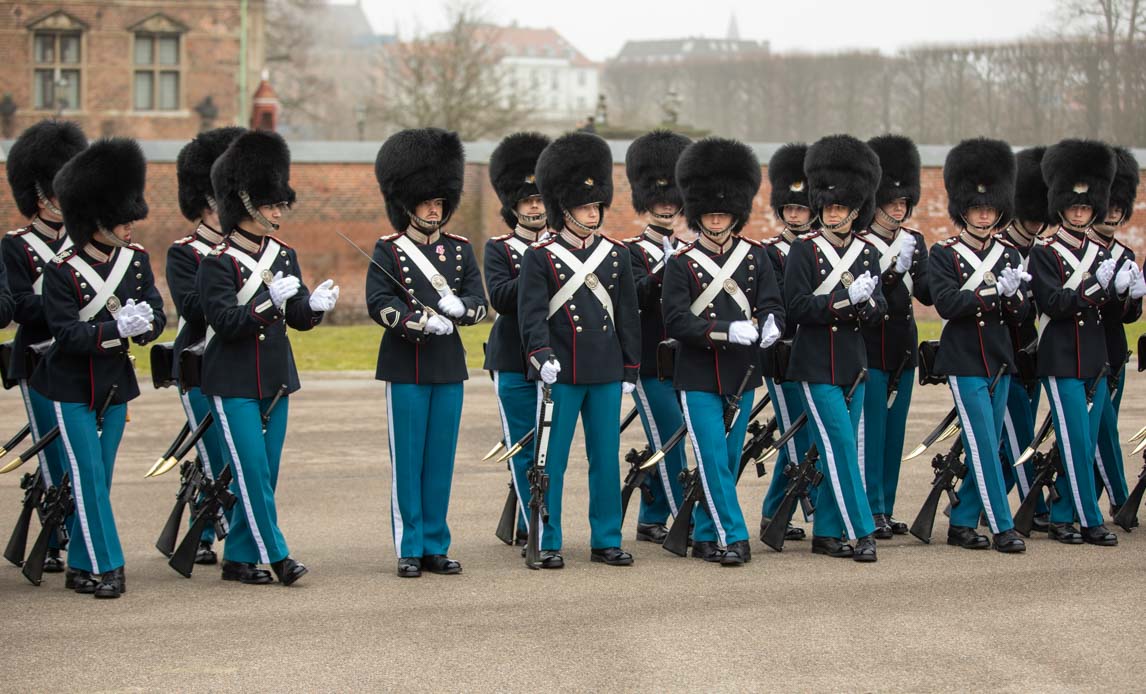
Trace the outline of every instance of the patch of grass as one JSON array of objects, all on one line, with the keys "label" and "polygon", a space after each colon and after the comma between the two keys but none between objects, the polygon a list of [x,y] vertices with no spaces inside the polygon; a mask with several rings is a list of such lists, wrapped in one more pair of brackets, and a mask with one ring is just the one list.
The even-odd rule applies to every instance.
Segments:
[{"label": "patch of grass", "polygon": [[[372,324],[347,326],[320,326],[308,332],[289,332],[298,370],[305,371],[375,370],[378,348],[382,334],[382,328]],[[487,339],[492,322],[487,321],[477,326],[461,328],[460,332],[467,355],[467,366],[472,369],[481,369],[484,357],[482,346]],[[937,320],[922,320],[918,322],[919,340],[939,339],[942,324]],[[132,352],[136,357],[137,372],[142,376],[150,376],[149,347],[132,346]],[[1146,322],[1141,321],[1126,326],[1128,340],[1131,350],[1135,350],[1139,336],[1146,332]],[[12,340],[15,330],[0,330],[0,342]],[[175,330],[167,330],[159,341],[174,340]]]}]

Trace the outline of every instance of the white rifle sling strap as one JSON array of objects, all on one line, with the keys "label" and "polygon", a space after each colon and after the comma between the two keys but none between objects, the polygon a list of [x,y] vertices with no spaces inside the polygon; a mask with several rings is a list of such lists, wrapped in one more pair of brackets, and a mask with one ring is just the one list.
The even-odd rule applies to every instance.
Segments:
[{"label": "white rifle sling strap", "polygon": [[414,242],[407,236],[403,234],[396,239],[395,245],[408,255],[410,259],[438,294],[442,297],[452,294],[446,279],[438,270],[425,256]]},{"label": "white rifle sling strap", "polygon": [[520,256],[525,254],[528,249],[528,245],[518,237],[511,235],[505,241],[506,245],[507,245]]},{"label": "white rifle sling strap", "polygon": [[614,313],[612,300],[602,281],[598,279],[590,284],[586,282],[587,277],[599,267],[609,255],[612,245],[608,240],[600,239],[596,248],[587,260],[583,263],[568,250],[555,241],[544,248],[561,260],[572,274],[568,281],[550,299],[548,307],[548,317],[550,318],[560,310],[563,305],[569,301],[582,286],[588,286],[593,294],[602,305],[612,321]]},{"label": "white rifle sling strap", "polygon": [[653,259],[654,264],[650,272],[655,274],[663,268],[665,261],[665,255],[663,247],[646,238],[642,238],[637,244]]},{"label": "white rifle sling strap", "polygon": [[66,262],[80,273],[94,292],[90,301],[79,308],[79,320],[87,322],[92,320],[106,305],[125,276],[130,268],[135,252],[127,248],[120,248],[107,279],[102,278],[86,261],[74,253]]},{"label": "white rifle sling strap", "polygon": [[786,258],[789,254],[791,249],[791,244],[787,241],[782,239],[777,241],[774,245],[778,250],[782,258]]},{"label": "white rifle sling strap", "polygon": [[[900,232],[889,246],[878,234],[872,233],[866,236],[867,240],[880,252],[879,264],[880,274],[886,273],[897,260],[906,239],[910,232]],[[910,295],[913,291],[913,279],[909,271],[903,274],[902,281]]]},{"label": "white rifle sling strap", "polygon": [[[213,250],[212,246],[198,239],[195,239],[186,244],[198,252],[201,257],[205,257],[207,255]],[[177,329],[177,334],[183,330],[187,323],[186,317],[180,316]]]},{"label": "white rifle sling strap", "polygon": [[[957,240],[951,247],[971,268],[972,272],[960,287],[960,291],[976,291],[982,284],[988,272],[993,270],[1005,252],[1004,246],[1000,243],[995,242],[985,258],[980,259],[968,246]],[[941,319],[941,324],[944,328],[948,321],[947,319]]]},{"label": "white rifle sling strap", "polygon": [[[250,256],[232,247],[226,249],[225,254],[233,258],[251,272],[250,276],[246,279],[236,295],[236,306],[247,305],[263,285],[262,273],[270,269],[279,253],[281,245],[272,238],[268,238],[266,246],[262,254],[257,262]],[[215,335],[214,329],[208,325],[204,341],[205,345],[209,345]]]},{"label": "white rifle sling strap", "polygon": [[830,294],[840,282],[844,272],[849,270],[862,252],[865,243],[854,238],[842,257],[837,252],[830,242],[822,236],[815,236],[812,241],[826,257],[831,268],[828,274],[815,289],[813,294],[819,296]]},{"label": "white rifle sling strap", "polygon": [[[42,267],[46,266],[57,254],[33,230],[21,236],[21,237],[37,257]],[[38,296],[42,295],[43,276],[43,271],[40,275],[34,282],[32,286],[34,295]],[[61,253],[71,248],[73,244],[70,237],[66,237],[58,252]]]},{"label": "white rifle sling strap", "polygon": [[701,315],[721,290],[725,290],[740,308],[746,318],[751,319],[751,307],[745,293],[731,277],[742,264],[751,248],[751,244],[739,239],[723,266],[719,266],[698,248],[694,247],[685,254],[711,276],[708,284],[690,306],[690,312],[697,316]]},{"label": "white rifle sling strap", "polygon": [[[1078,289],[1089,269],[1093,264],[1097,257],[1100,249],[1099,245],[1092,242],[1087,244],[1086,249],[1080,261],[1066,246],[1057,240],[1049,245],[1060,257],[1069,269],[1068,274],[1063,283],[1063,290],[1073,291]],[[1037,329],[1038,339],[1041,343],[1042,336],[1051,319],[1044,313],[1040,313],[1037,322]]]}]

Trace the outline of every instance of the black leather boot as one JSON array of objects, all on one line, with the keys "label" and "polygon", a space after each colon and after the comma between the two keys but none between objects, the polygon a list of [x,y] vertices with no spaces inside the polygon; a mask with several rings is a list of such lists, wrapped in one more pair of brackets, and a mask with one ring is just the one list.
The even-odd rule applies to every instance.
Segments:
[{"label": "black leather boot", "polygon": [[258,568],[255,564],[240,562],[235,562],[224,559],[222,563],[222,581],[236,581],[251,585],[263,585],[272,583],[273,579],[269,571]]},{"label": "black leather boot", "polygon": [[282,560],[271,564],[271,568],[274,573],[282,585],[287,586],[291,585],[308,572],[307,567],[300,562],[288,556]]},{"label": "black leather boot", "polygon": [[101,574],[100,581],[94,590],[94,597],[98,599],[111,599],[118,598],[126,592],[124,570],[123,566],[118,568]]},{"label": "black leather boot", "polygon": [[87,571],[68,568],[65,574],[65,588],[72,590],[80,594],[93,594],[99,582]]}]

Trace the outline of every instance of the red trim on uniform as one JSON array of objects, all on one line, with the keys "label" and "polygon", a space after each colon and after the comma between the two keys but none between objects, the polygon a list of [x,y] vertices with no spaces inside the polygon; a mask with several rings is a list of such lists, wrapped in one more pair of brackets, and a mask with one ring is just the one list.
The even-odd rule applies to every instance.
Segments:
[{"label": "red trim on uniform", "polygon": [[575,385],[577,382],[577,358],[576,354],[577,350],[577,337],[576,324],[572,319],[572,315],[566,305],[562,307],[571,326],[572,344],[572,358],[573,362],[572,367],[572,381]]},{"label": "red trim on uniform", "polygon": [[1080,337],[1077,323],[1075,323],[1074,328],[1076,335],[1076,377],[1081,378],[1081,348]]},{"label": "red trim on uniform", "polygon": [[33,272],[36,268],[34,257],[30,247],[26,243],[22,246],[28,259],[29,267]]},{"label": "red trim on uniform", "polygon": [[880,338],[881,342],[880,346],[881,364],[881,370],[887,370],[886,349],[886,320],[881,323],[881,334]]},{"label": "red trim on uniform", "polygon": [[508,267],[512,277],[517,277],[517,272],[514,268],[513,258],[509,244],[503,242],[503,249],[506,254],[508,265]]},{"label": "red trim on uniform", "polygon": [[261,382],[260,351],[257,336],[254,340],[256,364],[256,376],[257,388],[260,401],[263,397]]}]

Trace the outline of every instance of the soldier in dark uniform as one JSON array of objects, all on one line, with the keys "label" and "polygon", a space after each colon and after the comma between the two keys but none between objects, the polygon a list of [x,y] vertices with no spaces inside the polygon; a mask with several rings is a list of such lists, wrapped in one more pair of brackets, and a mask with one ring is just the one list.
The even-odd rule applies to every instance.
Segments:
[{"label": "soldier in dark uniform", "polygon": [[[1109,400],[1103,368],[1109,360],[1102,310],[1110,302],[1125,302],[1136,271],[1133,263],[1119,265],[1105,246],[1089,238],[1094,222],[1105,220],[1116,167],[1115,153],[1102,142],[1066,139],[1047,150],[1040,165],[1048,188],[1049,212],[1060,226],[1053,235],[1040,240],[1031,251],[1029,266],[1035,298],[1039,310],[1037,371],[1047,392],[1063,469],[1055,481],[1060,500],[1051,503],[1049,537],[1066,544],[1117,545],[1117,536],[1105,527],[1096,492],[1095,455],[1104,399]],[[1087,399],[1087,391],[1094,386],[1094,406]],[[1076,517],[1082,525],[1081,533],[1073,524]]]},{"label": "soldier in dark uniform", "polygon": [[[246,132],[235,139],[211,167],[211,178],[219,219],[219,230],[228,238],[200,262],[197,285],[206,326],[201,388],[223,438],[223,458],[233,473],[232,489],[236,496],[222,562],[222,579],[250,584],[270,584],[274,579],[257,564],[269,564],[282,585],[290,586],[308,571],[305,566],[291,557],[278,523],[275,495],[287,425],[290,395],[301,388],[286,329],[311,330],[337,302],[339,289],[328,279],[311,292],[302,282],[296,252],[270,233],[278,230],[283,215],[296,198],[290,186],[290,152],[280,135],[269,132]],[[271,409],[276,394],[282,399]]]},{"label": "soldier in dark uniform", "polygon": [[[1040,389],[1034,362],[1037,333],[1035,323],[1037,313],[1029,283],[1024,283],[1021,290],[1032,307],[1021,321],[1009,323],[1017,374],[1011,378],[1003,426],[1001,446],[1004,479],[1008,493],[1017,484],[1021,501],[1029,494],[1035,474],[1034,463],[1030,461],[1016,468],[1014,464],[1034,439],[1035,415],[1038,409]],[[1032,147],[1016,153],[1016,183],[1014,201],[1015,218],[996,236],[1020,252],[1025,272],[1031,250],[1036,240],[1050,224],[1047,208],[1047,189],[1042,177],[1041,162],[1046,147]],[[1031,529],[1045,533],[1049,525],[1049,510],[1040,493]]]},{"label": "soldier in dark uniform", "polygon": [[[771,187],[770,200],[774,214],[784,225],[784,230],[778,235],[763,242],[783,297],[784,279],[789,252],[800,236],[818,227],[818,221],[811,211],[804,165],[808,145],[801,143],[780,146],[770,159],[767,170]],[[770,484],[763,501],[760,534],[762,539],[767,526],[782,500],[790,480],[785,473],[789,462],[799,463],[811,444],[810,428],[802,427],[777,454]],[[782,378],[783,374],[775,373],[764,378],[775,412],[779,432],[782,436],[804,411],[800,383]],[[797,325],[789,319],[775,353],[790,353]],[[803,540],[806,536],[805,529],[788,524],[786,540]]]},{"label": "soldier in dark uniform", "polygon": [[[240,127],[225,127],[202,133],[182,148],[178,156],[176,169],[180,211],[187,220],[198,225],[193,234],[179,239],[170,246],[167,256],[166,275],[168,288],[179,316],[178,331],[175,339],[172,378],[180,381],[181,356],[184,350],[202,343],[207,331],[196,280],[200,262],[224,241],[210,178],[211,167],[231,142],[244,131]],[[195,447],[207,475],[213,480],[224,471],[224,456],[219,426],[209,426]],[[190,428],[193,432],[211,409],[208,400],[197,384],[185,389],[180,385],[180,398]],[[217,563],[217,556],[213,549],[214,525],[209,525],[203,532],[195,560],[197,564],[212,565]]]},{"label": "soldier in dark uniform", "polygon": [[[703,501],[694,509],[693,556],[727,566],[739,566],[751,559],[748,531],[736,493],[736,479],[755,388],[762,383],[759,373],[760,348],[768,348],[781,337],[786,319],[774,270],[763,247],[738,235],[750,218],[752,201],[761,183],[761,167],[752,150],[741,142],[719,138],[707,138],[690,145],[677,161],[676,178],[683,198],[686,221],[699,237],[669,258],[665,271],[662,303],[667,334],[678,342],[672,386],[677,390],[699,472]],[[748,368],[756,369],[746,385],[736,418],[725,428],[727,397],[736,395]]]},{"label": "soldier in dark uniform", "polygon": [[[626,240],[631,261],[641,318],[641,372],[633,394],[651,451],[661,450],[666,438],[683,424],[680,406],[671,382],[658,379],[656,355],[658,346],[667,336],[661,308],[662,285],[666,261],[675,248],[673,229],[682,207],[681,195],[676,183],[675,168],[678,158],[691,141],[688,137],[659,129],[639,137],[631,143],[626,154],[626,172],[631,187],[633,210],[644,217],[647,225],[640,236]],[[685,446],[677,445],[667,452],[650,478],[647,496],[642,493],[636,535],[637,540],[662,544],[667,536],[666,520],[675,516],[683,499],[679,475],[686,465]]]},{"label": "soldier in dark uniform", "polygon": [[[867,351],[868,372],[865,387],[865,401],[860,423],[859,468],[874,518],[876,539],[886,539],[909,532],[907,524],[893,519],[892,514],[895,502],[907,420],[918,357],[918,333],[914,315],[914,299],[927,306],[932,304],[927,278],[927,250],[922,232],[904,225],[920,201],[920,156],[914,142],[902,135],[883,135],[867,141],[879,158],[882,173],[876,196],[874,218],[862,237],[876,248],[882,293],[887,303],[887,310],[878,323],[861,328]],[[896,376],[899,382],[893,384],[888,381]]]},{"label": "soldier in dark uniform", "polygon": [[7,272],[3,264],[0,262],[0,329],[6,328],[11,323],[14,313],[14,303],[12,293],[8,285]]},{"label": "soldier in dark uniform", "polygon": [[1142,298],[1146,293],[1146,286],[1132,250],[1115,236],[1131,218],[1139,180],[1139,166],[1130,150],[1115,147],[1116,169],[1105,219],[1094,224],[1089,235],[1091,240],[1104,247],[1116,263],[1115,278],[1115,298],[1101,308],[1110,369],[1108,398],[1096,396],[1095,407],[1103,407],[1097,434],[1096,466],[1102,485],[1098,493],[1105,487],[1112,509],[1112,515],[1125,503],[1128,492],[1118,428],[1118,415],[1125,383],[1126,366],[1129,356],[1125,325],[1136,322],[1142,315]]},{"label": "soldier in dark uniform", "polygon": [[[825,481],[818,493],[813,532],[812,552],[864,562],[876,561],[875,527],[858,466],[858,427],[864,399],[864,385],[860,385],[849,403],[844,394],[868,366],[861,328],[862,324],[877,324],[888,311],[880,287],[877,249],[854,232],[870,225],[880,173],[878,157],[868,145],[847,135],[825,137],[807,148],[805,167],[812,211],[820,219],[822,230],[805,235],[792,247],[785,276],[785,292],[788,320],[798,325],[786,378],[800,382],[801,392]],[[856,542],[855,546],[841,540],[843,536]]]},{"label": "soldier in dark uniform", "polygon": [[[535,170],[537,158],[551,139],[538,133],[523,132],[507,136],[491,154],[489,170],[490,180],[501,204],[501,217],[512,233],[490,238],[486,243],[483,256],[485,280],[491,306],[498,314],[490,331],[484,366],[491,374],[498,403],[505,446],[509,448],[532,429],[536,420],[537,404],[537,387],[527,380],[520,328],[517,317],[518,287],[522,256],[544,231],[548,218],[536,183]],[[525,446],[511,461],[513,487],[518,501],[517,537],[526,538],[530,493],[527,472],[533,462],[535,450],[534,446]]]},{"label": "soldier in dark uniform", "polygon": [[143,197],[146,171],[144,155],[134,140],[115,138],[98,141],[71,159],[56,175],[53,185],[73,247],[55,257],[43,274],[43,312],[54,342],[34,372],[29,385],[53,404],[76,508],[69,523],[68,586],[80,593],[94,593],[97,598],[117,598],[125,592],[124,561],[110,499],[110,487],[117,451],[126,421],[127,403],[140,394],[129,353],[130,341],[143,345],[157,338],[165,326],[162,299],[155,287],[147,252],[131,242],[134,223],[147,217],[148,207]]},{"label": "soldier in dark uniform", "polygon": [[[944,323],[935,369],[947,377],[961,424],[968,472],[958,492],[959,503],[951,510],[947,544],[969,549],[984,549],[990,546],[1003,553],[1025,552],[1025,544],[1014,529],[1007,499],[999,450],[1014,358],[1009,326],[1020,323],[1031,308],[1021,287],[1028,280],[1019,251],[993,235],[1013,217],[1015,159],[1009,144],[983,138],[962,141],[949,152],[943,169],[950,218],[962,232],[933,245],[929,262],[929,279],[935,306]],[[985,515],[994,537],[993,543],[975,531],[981,514]],[[988,386],[1001,369],[1003,374],[992,392]]]},{"label": "soldier in dark uniform", "polygon": [[390,137],[379,150],[375,170],[390,223],[397,233],[381,238],[374,247],[374,264],[367,272],[366,301],[371,318],[386,328],[380,344],[376,378],[385,382],[392,477],[392,522],[399,577],[418,577],[423,569],[440,574],[459,574],[462,564],[447,556],[451,540],[447,516],[463,397],[463,382],[468,376],[464,350],[456,327],[476,324],[484,319],[488,308],[476,259],[468,239],[441,231],[458,208],[463,188],[464,154],[458,134],[434,128],[403,130]]},{"label": "soldier in dark uniform", "polygon": [[[72,245],[63,225],[63,215],[52,187],[54,176],[66,162],[87,147],[87,140],[80,128],[71,122],[46,120],[26,129],[8,151],[6,166],[8,179],[18,210],[31,221],[28,225],[8,233],[0,242],[3,260],[2,266],[8,278],[0,292],[9,292],[13,303],[11,316],[17,325],[8,377],[18,382],[34,441],[57,425],[52,402],[28,387],[30,373],[27,357],[30,346],[50,341],[51,336],[43,309],[43,272],[55,256]],[[61,443],[57,440],[40,452],[38,458],[42,483],[45,489],[56,486],[66,472]],[[43,571],[55,574],[64,571],[58,538],[52,536]],[[5,317],[4,299],[0,298],[0,319]]]},{"label": "soldier in dark uniform", "polygon": [[523,258],[518,296],[518,312],[530,378],[552,386],[553,413],[547,457],[549,518],[540,532],[541,567],[552,569],[563,567],[561,527],[563,480],[577,419],[582,419],[588,458],[591,561],[615,565],[631,565],[633,556],[621,549],[621,514],[619,461],[619,421],[621,396],[633,392],[640,370],[640,322],[630,260],[625,246],[600,234],[605,212],[612,200],[612,153],[606,141],[589,133],[571,133],[557,139],[543,151],[537,162],[537,179],[554,236],[528,250]]}]

